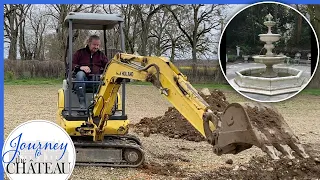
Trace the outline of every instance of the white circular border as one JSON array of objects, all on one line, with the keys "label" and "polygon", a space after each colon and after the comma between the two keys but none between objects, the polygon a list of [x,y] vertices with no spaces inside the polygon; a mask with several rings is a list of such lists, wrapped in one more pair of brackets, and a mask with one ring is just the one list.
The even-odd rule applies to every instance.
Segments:
[{"label": "white circular border", "polygon": [[[74,159],[73,166],[70,172],[70,173],[66,179],[69,179],[73,172],[75,167],[76,159],[76,151],[72,140],[68,133],[61,127],[57,124],[53,122],[46,120],[42,120],[39,119],[35,120],[30,120],[23,123],[22,123],[10,132],[10,134],[9,134],[4,142],[1,154],[3,154],[3,152],[5,148],[5,144],[6,144],[8,140],[8,136],[9,138],[13,133],[15,131],[21,127],[22,126],[29,123],[36,122],[40,122],[49,123],[57,127],[68,136],[69,139],[72,143],[73,148],[74,152]],[[9,176],[8,175],[4,168],[3,170],[5,171],[3,171],[7,176],[7,177],[11,180],[11,177]],[[2,165],[3,167],[3,163],[2,161]]]},{"label": "white circular border", "polygon": [[[300,12],[294,8],[286,4],[278,2],[272,1],[265,1],[263,2],[258,2],[247,6],[243,8],[233,15],[225,26],[220,37],[218,51],[218,55],[220,68],[225,78],[228,82],[230,86],[232,86],[233,89],[243,96],[253,101],[255,101],[263,103],[272,103],[284,101],[289,99],[295,96],[301,92],[310,82],[315,74],[317,70],[319,62],[319,43],[317,35],[312,25],[306,17]],[[314,33],[317,44],[318,53],[317,62],[313,73],[306,84],[297,92],[291,96],[279,100],[269,101],[264,101],[252,98],[244,94],[238,90],[238,89],[231,85],[228,78],[227,79],[226,74],[223,70],[223,68],[221,64],[220,51],[220,49],[221,41],[225,31],[227,28],[229,24],[234,18],[236,16],[244,10],[250,7],[259,4],[279,4],[287,7],[295,11],[304,18],[305,21],[307,21],[313,32]]]}]

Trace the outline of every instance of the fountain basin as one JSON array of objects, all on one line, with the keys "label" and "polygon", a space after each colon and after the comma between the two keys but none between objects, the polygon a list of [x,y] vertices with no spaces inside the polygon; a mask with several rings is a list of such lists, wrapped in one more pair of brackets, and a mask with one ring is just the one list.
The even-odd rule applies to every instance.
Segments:
[{"label": "fountain basin", "polygon": [[259,34],[260,40],[264,42],[275,42],[279,40],[281,35],[279,34]]},{"label": "fountain basin", "polygon": [[302,76],[302,71],[297,69],[285,67],[278,67],[273,70],[278,73],[281,77],[270,78],[260,77],[258,76],[264,73],[265,68],[249,68],[236,72],[237,75],[233,82],[238,86],[240,91],[260,94],[271,95],[283,94],[286,93],[299,91],[308,79]]},{"label": "fountain basin", "polygon": [[264,64],[269,65],[277,64],[282,63],[284,62],[287,57],[283,55],[274,55],[270,56],[262,55],[257,55],[252,57],[253,58],[255,62]]},{"label": "fountain basin", "polygon": [[272,27],[272,26],[276,25],[276,22],[272,21],[266,21],[265,20],[264,25],[270,27],[268,26]]},{"label": "fountain basin", "polygon": [[258,56],[253,56],[255,62],[265,64],[266,66],[265,73],[264,71],[263,77],[269,78],[273,78],[278,76],[278,73],[273,70],[273,65],[276,64],[283,63],[285,61],[286,57],[287,56],[281,55],[256,55]]}]

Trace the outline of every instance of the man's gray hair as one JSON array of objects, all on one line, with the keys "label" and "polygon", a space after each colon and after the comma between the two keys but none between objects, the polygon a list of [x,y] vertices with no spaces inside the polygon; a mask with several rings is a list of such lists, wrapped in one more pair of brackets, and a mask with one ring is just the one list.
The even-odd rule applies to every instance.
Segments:
[{"label": "man's gray hair", "polygon": [[100,40],[100,37],[96,35],[91,35],[90,37],[89,35],[88,43],[92,42],[92,40]]}]

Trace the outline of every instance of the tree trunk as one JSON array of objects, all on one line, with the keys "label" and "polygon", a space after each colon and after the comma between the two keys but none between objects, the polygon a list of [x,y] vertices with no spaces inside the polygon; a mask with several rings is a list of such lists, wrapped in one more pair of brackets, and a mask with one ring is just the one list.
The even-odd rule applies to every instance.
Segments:
[{"label": "tree trunk", "polygon": [[197,76],[197,61],[196,52],[197,54],[196,48],[195,46],[197,45],[193,44],[192,53],[192,74],[193,78],[196,78]]},{"label": "tree trunk", "polygon": [[297,37],[296,41],[297,39],[297,44],[299,44],[301,39],[301,35],[302,25],[302,16],[298,16],[297,29]]},{"label": "tree trunk", "polygon": [[155,50],[155,55],[157,56],[161,56],[162,55],[161,52],[162,48],[161,50],[161,37],[158,37],[156,43],[156,47],[154,48]]},{"label": "tree trunk", "polygon": [[174,62],[175,52],[175,48],[176,44],[174,40],[170,41],[172,42],[171,51],[170,61],[173,62]]},{"label": "tree trunk", "polygon": [[19,40],[19,48],[20,56],[21,60],[25,60],[26,58],[26,50],[24,38],[24,30],[25,22],[23,22],[19,28],[20,33]]},{"label": "tree trunk", "polygon": [[8,59],[15,60],[17,59],[17,44],[18,32],[16,29],[14,32],[13,30],[11,35],[10,42],[9,54]]},{"label": "tree trunk", "polygon": [[141,33],[141,47],[140,52],[139,54],[144,56],[147,55],[146,49],[147,47],[148,33],[146,29],[145,28],[141,28],[143,29]]},{"label": "tree trunk", "polygon": [[157,6],[159,7],[154,7],[154,5],[152,5],[149,7],[149,11],[147,16],[145,19],[143,16],[143,12],[142,8],[144,8],[144,5],[140,6],[139,4],[136,9],[137,10],[138,10],[140,20],[141,24],[141,45],[140,54],[142,55],[146,55],[147,53],[148,35],[149,35],[151,20],[154,15],[162,8],[162,5]]},{"label": "tree trunk", "polygon": [[152,43],[150,42],[148,42],[149,49],[148,52],[148,56],[152,56],[152,54],[154,47]]},{"label": "tree trunk", "polygon": [[193,77],[196,78],[197,76],[197,49],[198,39],[197,37],[198,33],[197,33],[199,25],[198,16],[198,14],[200,6],[196,5],[198,6],[193,6],[193,12],[194,10],[193,19],[194,27],[192,35],[192,62],[193,60],[192,67]]}]

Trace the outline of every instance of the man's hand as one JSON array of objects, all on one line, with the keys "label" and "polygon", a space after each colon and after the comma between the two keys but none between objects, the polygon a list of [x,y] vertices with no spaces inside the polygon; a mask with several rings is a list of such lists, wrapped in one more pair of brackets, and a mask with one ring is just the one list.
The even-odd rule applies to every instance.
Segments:
[{"label": "man's hand", "polygon": [[90,73],[91,71],[89,67],[87,66],[82,66],[79,68],[87,73]]}]

